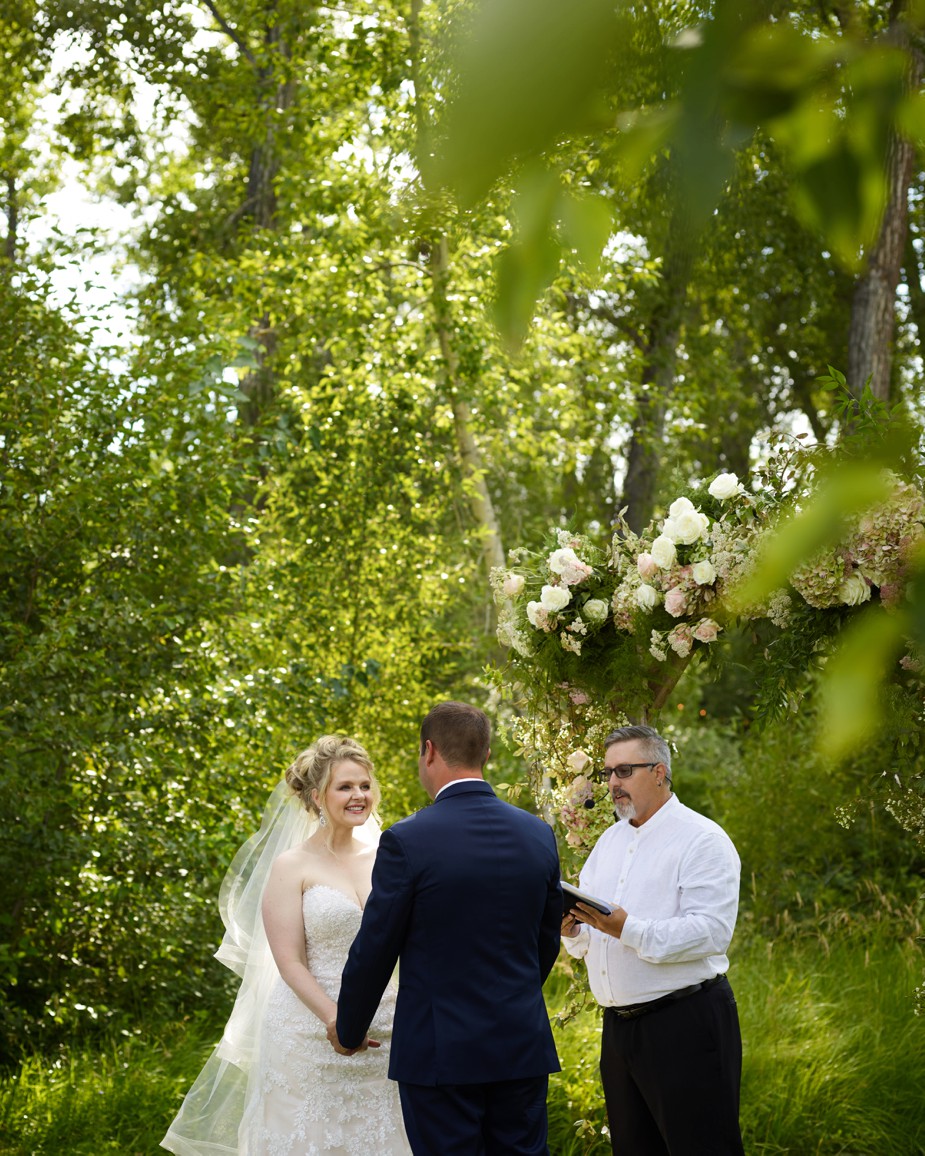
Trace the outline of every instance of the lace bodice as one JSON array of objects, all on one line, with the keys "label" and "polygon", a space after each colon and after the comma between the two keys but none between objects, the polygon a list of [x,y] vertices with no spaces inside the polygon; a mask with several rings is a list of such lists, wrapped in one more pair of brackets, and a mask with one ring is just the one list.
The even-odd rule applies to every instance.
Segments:
[{"label": "lace bodice", "polygon": [[[339,988],[340,976],[353,940],[358,932],[362,917],[362,910],[355,901],[335,887],[324,884],[316,884],[305,890],[302,899],[307,955],[309,969],[328,994],[334,999]],[[329,990],[329,984],[334,984],[334,990]]]}]

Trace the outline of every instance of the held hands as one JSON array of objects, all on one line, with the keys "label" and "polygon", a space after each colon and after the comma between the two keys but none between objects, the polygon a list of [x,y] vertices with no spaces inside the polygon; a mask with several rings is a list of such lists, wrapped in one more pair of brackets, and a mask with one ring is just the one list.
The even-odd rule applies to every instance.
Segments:
[{"label": "held hands", "polygon": [[[562,934],[571,937],[578,934],[577,923],[583,923],[615,938],[620,938],[628,914],[622,907],[615,907],[610,915],[605,915],[601,912],[584,904],[579,902],[574,914],[567,913],[563,919],[562,928]],[[565,930],[570,921],[572,930]]]},{"label": "held hands", "polygon": [[374,1040],[366,1037],[359,1047],[353,1048],[346,1048],[340,1042],[337,1034],[336,1025],[336,1016],[327,1023],[326,1028],[327,1038],[336,1052],[342,1055],[351,1056],[359,1052],[365,1051],[368,1047],[377,1048],[381,1046],[380,1042]]}]

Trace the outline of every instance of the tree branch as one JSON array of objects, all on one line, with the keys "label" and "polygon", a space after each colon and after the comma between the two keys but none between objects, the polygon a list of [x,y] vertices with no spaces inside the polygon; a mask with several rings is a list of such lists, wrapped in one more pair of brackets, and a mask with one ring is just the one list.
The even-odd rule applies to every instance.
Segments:
[{"label": "tree branch", "polygon": [[242,54],[253,67],[258,68],[257,59],[241,36],[223,17],[212,0],[202,0],[221,28],[225,33],[239,49]]},{"label": "tree branch", "polygon": [[571,293],[566,293],[566,299],[573,312],[582,309],[597,319],[605,321],[626,338],[641,352],[645,352],[648,347],[648,341],[645,334],[610,306],[605,304],[593,305],[588,301]]}]

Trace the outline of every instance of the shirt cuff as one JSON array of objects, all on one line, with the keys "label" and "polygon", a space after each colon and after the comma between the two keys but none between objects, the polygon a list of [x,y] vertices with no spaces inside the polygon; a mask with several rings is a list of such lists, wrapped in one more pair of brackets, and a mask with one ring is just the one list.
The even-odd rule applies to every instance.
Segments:
[{"label": "shirt cuff", "polygon": [[576,958],[583,958],[586,954],[590,945],[590,933],[587,927],[583,925],[579,929],[577,936],[572,937],[562,936],[562,941],[565,946],[567,953]]},{"label": "shirt cuff", "polygon": [[641,951],[644,932],[648,921],[628,915],[625,921],[620,937],[620,942],[625,946],[637,952]]}]

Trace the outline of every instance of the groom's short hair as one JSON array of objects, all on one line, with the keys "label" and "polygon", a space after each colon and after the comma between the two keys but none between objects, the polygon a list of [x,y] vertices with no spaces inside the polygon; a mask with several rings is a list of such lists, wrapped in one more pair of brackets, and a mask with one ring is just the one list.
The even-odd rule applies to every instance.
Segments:
[{"label": "groom's short hair", "polygon": [[428,739],[450,768],[483,768],[489,756],[491,733],[491,725],[487,716],[478,708],[460,702],[446,701],[432,708],[421,724],[421,753]]}]

